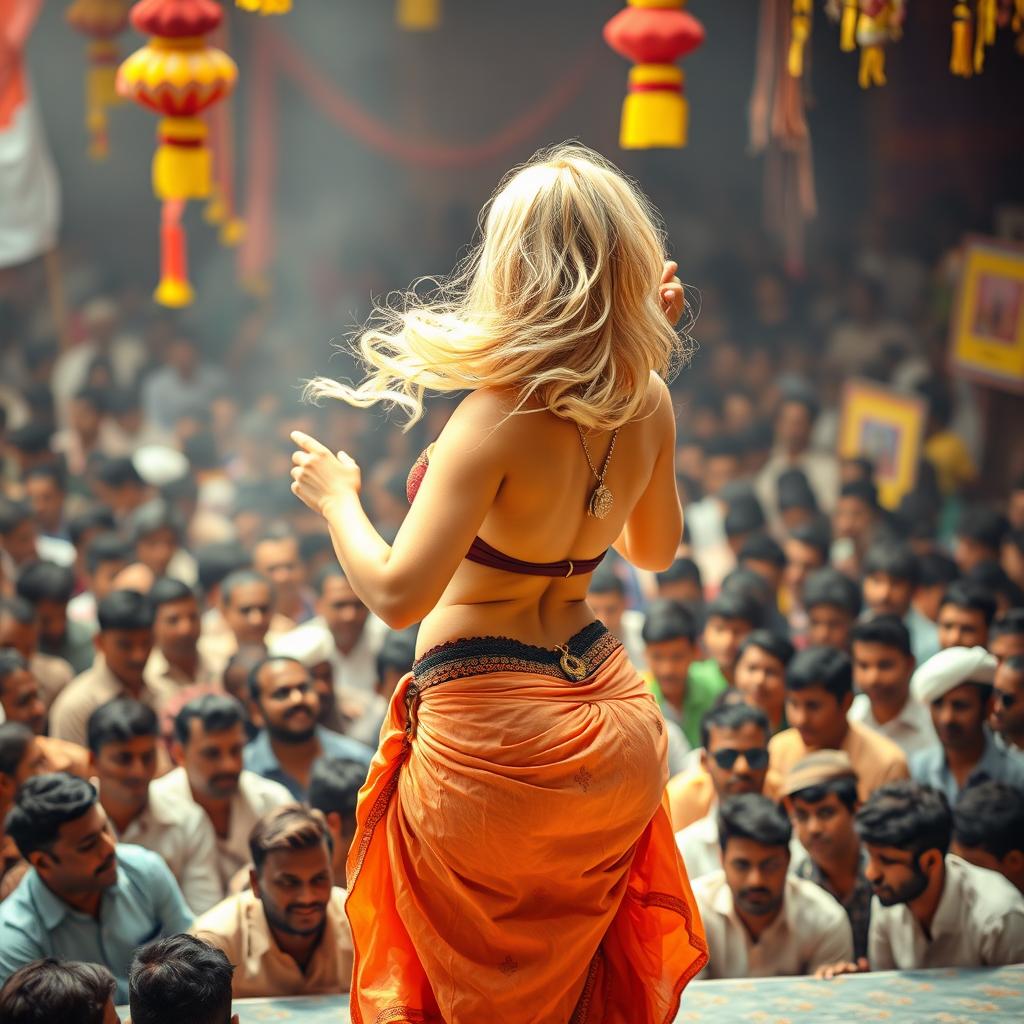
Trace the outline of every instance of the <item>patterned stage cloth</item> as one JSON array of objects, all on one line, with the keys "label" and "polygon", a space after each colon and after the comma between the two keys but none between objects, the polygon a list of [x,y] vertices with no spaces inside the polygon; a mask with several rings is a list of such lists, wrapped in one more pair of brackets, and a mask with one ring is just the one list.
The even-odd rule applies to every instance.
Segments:
[{"label": "patterned stage cloth", "polygon": [[[865,1024],[872,1021],[893,1024],[1016,1024],[1024,1023],[1024,965],[994,969],[872,973],[822,982],[801,978],[695,982],[687,988],[676,1024],[731,1024],[735,1022],[766,1024]],[[348,997],[312,997],[301,999],[265,999],[237,1001],[234,1006],[242,1024],[265,1024],[269,1022],[296,1022],[300,1024],[349,1024]]]}]

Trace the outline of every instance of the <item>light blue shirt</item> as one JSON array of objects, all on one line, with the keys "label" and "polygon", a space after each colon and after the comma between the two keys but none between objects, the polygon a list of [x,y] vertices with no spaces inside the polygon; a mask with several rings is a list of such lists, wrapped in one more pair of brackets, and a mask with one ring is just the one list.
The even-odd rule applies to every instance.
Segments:
[{"label": "light blue shirt", "polygon": [[[298,781],[285,772],[273,750],[268,732],[264,728],[243,750],[243,764],[246,769],[284,786],[298,802],[306,802],[309,793]],[[367,745],[318,725],[317,734],[321,748],[321,758],[343,758],[356,761],[368,767],[375,752]]]},{"label": "light blue shirt", "polygon": [[131,844],[118,844],[115,853],[118,868],[116,884],[103,894],[98,919],[72,908],[48,888],[33,868],[29,870],[13,893],[0,906],[0,985],[22,966],[45,957],[104,964],[117,979],[117,1003],[128,1002],[127,973],[136,949],[152,940],[185,932],[191,927],[193,917],[169,868],[158,854]]},{"label": "light blue shirt", "polygon": [[[987,727],[985,733],[985,746],[982,756],[967,778],[964,789],[985,781],[995,781],[1005,783],[1024,790],[1024,763],[997,746]],[[909,768],[912,778],[919,783],[930,786],[944,793],[952,807],[962,791],[949,769],[943,747],[939,745],[912,754],[909,759]]]},{"label": "light blue shirt", "polygon": [[903,621],[910,635],[911,648],[918,666],[923,664],[941,649],[939,641],[937,625],[911,605]]}]

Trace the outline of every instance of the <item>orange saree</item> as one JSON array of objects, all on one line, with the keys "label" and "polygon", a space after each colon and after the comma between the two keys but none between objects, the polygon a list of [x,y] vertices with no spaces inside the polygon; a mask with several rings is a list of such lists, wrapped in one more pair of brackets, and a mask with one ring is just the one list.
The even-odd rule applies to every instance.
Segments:
[{"label": "orange saree", "polygon": [[559,667],[558,653],[500,638],[463,639],[428,652],[396,690],[357,813],[357,833],[349,856],[347,909],[356,952],[350,1011],[354,1024],[600,1024],[665,1024],[675,1017],[683,988],[708,960],[703,930],[663,802],[666,773],[666,738],[659,710],[617,641],[597,622],[568,641],[569,652],[584,661],[588,675],[574,683]]}]

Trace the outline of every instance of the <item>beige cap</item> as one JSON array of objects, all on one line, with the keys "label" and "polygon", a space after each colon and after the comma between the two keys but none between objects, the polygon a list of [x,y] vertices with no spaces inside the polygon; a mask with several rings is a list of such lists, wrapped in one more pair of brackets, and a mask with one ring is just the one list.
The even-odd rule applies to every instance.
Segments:
[{"label": "beige cap", "polygon": [[857,776],[847,752],[839,750],[828,749],[814,752],[807,755],[792,765],[784,777],[781,795],[788,796],[807,788],[820,785],[838,778],[851,778],[856,781]]}]

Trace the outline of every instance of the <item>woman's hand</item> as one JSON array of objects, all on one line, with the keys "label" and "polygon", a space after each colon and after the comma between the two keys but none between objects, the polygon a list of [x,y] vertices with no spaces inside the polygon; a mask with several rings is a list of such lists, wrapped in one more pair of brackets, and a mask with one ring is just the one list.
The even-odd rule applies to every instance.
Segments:
[{"label": "woman's hand", "polygon": [[346,492],[358,493],[361,486],[361,472],[355,461],[344,452],[333,453],[317,440],[299,431],[293,431],[290,436],[299,449],[292,456],[292,492],[310,508],[320,514],[325,515],[328,502]]},{"label": "woman's hand", "polygon": [[659,293],[662,309],[669,321],[673,326],[677,324],[685,307],[685,300],[682,282],[677,275],[678,265],[675,261],[666,261],[659,288]]},{"label": "woman's hand", "polygon": [[855,962],[843,962],[819,967],[813,976],[819,980],[829,980],[847,974],[864,973],[870,970],[867,958],[861,957]]}]

